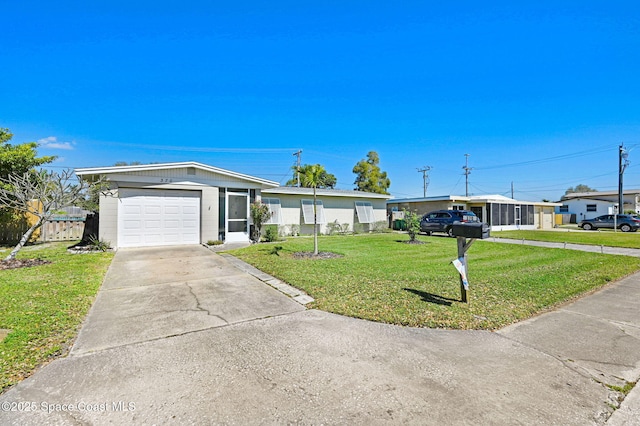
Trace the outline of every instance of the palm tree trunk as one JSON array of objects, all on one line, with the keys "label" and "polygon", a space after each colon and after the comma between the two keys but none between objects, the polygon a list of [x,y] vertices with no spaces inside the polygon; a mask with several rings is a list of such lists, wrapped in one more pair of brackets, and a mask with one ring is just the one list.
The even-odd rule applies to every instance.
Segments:
[{"label": "palm tree trunk", "polygon": [[317,215],[316,194],[316,188],[315,185],[313,189],[314,191],[314,199],[313,203],[314,213],[314,255],[318,256],[318,236],[317,219]]}]

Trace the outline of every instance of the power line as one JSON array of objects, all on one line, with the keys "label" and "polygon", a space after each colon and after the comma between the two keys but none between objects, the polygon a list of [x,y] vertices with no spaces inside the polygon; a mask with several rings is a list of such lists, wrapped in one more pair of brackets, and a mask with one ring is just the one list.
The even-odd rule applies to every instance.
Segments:
[{"label": "power line", "polygon": [[528,165],[538,164],[546,162],[563,160],[570,158],[576,158],[580,157],[609,151],[611,147],[607,145],[590,150],[581,151],[574,153],[565,154],[557,156],[525,161],[521,162],[490,166],[481,167],[477,167],[476,170],[487,170]]}]

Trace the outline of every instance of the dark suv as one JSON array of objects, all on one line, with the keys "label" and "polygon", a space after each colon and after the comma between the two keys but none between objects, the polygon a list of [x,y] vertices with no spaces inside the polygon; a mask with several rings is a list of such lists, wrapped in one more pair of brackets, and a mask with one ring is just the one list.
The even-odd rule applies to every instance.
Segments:
[{"label": "dark suv", "polygon": [[453,237],[452,226],[454,223],[465,222],[479,222],[479,218],[472,211],[458,210],[438,210],[427,213],[423,216],[420,223],[420,230],[428,235],[429,235],[433,232],[442,232],[447,234],[451,237]]},{"label": "dark suv", "polygon": [[636,232],[640,227],[640,220],[636,215],[623,214],[619,214],[614,219],[614,215],[605,215],[597,217],[593,219],[585,219],[579,223],[579,227],[585,230],[595,230],[601,228],[605,228],[612,229],[616,227],[624,232]]}]

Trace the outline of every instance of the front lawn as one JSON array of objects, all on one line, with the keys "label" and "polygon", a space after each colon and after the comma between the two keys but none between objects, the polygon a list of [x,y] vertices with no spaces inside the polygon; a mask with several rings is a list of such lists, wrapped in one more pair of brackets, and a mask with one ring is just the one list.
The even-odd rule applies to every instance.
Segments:
[{"label": "front lawn", "polygon": [[491,236],[499,238],[521,239],[547,242],[568,243],[592,245],[601,245],[611,247],[636,248],[640,248],[640,232],[625,232],[609,230],[587,231],[579,229],[566,229],[568,230],[556,231],[530,230],[528,231],[503,231],[491,232]]},{"label": "front lawn", "polygon": [[[450,262],[457,257],[456,239],[436,236],[419,238],[426,243],[418,246],[406,244],[407,236],[400,234],[376,234],[372,235],[323,237],[319,241],[320,250],[342,254],[340,259],[302,259],[294,257],[295,252],[312,250],[312,240],[308,238],[291,238],[285,242],[255,245],[229,253],[310,294],[315,300],[311,307],[358,318],[409,326],[463,329],[496,329],[524,319],[639,270],[640,259],[576,251],[504,244],[477,240],[469,250],[469,304],[460,303],[459,275]],[[274,246],[281,246],[282,250],[274,250]]]},{"label": "front lawn", "polygon": [[30,375],[36,367],[55,357],[65,353],[73,340],[94,299],[113,256],[111,253],[70,254],[65,249],[73,243],[65,242],[26,247],[18,253],[18,258],[40,258],[52,263],[43,265],[14,269],[0,270],[0,329],[11,330],[7,337],[0,342],[0,391]]}]

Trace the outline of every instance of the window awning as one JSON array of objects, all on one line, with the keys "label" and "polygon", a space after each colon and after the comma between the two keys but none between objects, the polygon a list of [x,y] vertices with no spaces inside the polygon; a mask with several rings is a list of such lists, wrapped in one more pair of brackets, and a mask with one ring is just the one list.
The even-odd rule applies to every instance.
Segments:
[{"label": "window awning", "polygon": [[[306,199],[302,199],[301,201],[304,223],[307,224],[314,224],[314,215],[313,200]],[[326,223],[323,204],[321,200],[316,200],[316,214],[317,218],[316,223],[321,224]]]},{"label": "window awning", "polygon": [[355,204],[357,216],[360,223],[374,223],[375,219],[373,207],[371,202],[356,201]]},{"label": "window awning", "polygon": [[282,219],[281,206],[280,199],[276,198],[262,198],[261,201],[264,204],[268,206],[270,213],[271,211],[271,216],[269,220],[264,224],[275,224],[279,225],[282,224]]}]

